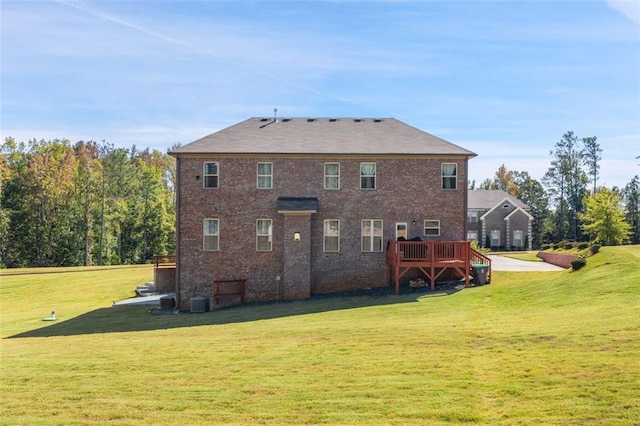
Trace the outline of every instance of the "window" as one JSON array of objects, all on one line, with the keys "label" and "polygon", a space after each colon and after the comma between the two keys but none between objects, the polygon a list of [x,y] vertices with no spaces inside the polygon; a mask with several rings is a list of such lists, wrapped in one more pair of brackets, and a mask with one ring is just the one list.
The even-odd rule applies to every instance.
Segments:
[{"label": "window", "polygon": [[478,231],[473,231],[469,230],[468,232],[467,230],[467,241],[478,241]]},{"label": "window", "polygon": [[516,247],[521,248],[524,246],[523,237],[523,231],[521,230],[514,230],[513,233],[513,245]]},{"label": "window", "polygon": [[361,180],[361,184],[360,189],[375,189],[376,163],[361,163],[360,166]]},{"label": "window", "polygon": [[453,163],[443,163],[442,166],[442,189],[457,189],[457,164]]},{"label": "window", "polygon": [[256,225],[256,251],[271,251],[272,247],[272,219],[258,219]]},{"label": "window", "polygon": [[467,213],[468,221],[469,222],[473,223],[478,222],[478,212],[474,211],[470,211]]},{"label": "window", "polygon": [[257,189],[272,189],[272,171],[273,165],[270,163],[264,162],[266,163],[257,163]]},{"label": "window", "polygon": [[340,163],[324,163],[324,189],[340,189]]},{"label": "window", "polygon": [[424,235],[427,236],[439,236],[440,234],[440,221],[438,220],[425,220],[424,223]]},{"label": "window", "polygon": [[203,222],[203,251],[219,251],[219,219],[205,219]]},{"label": "window", "polygon": [[218,188],[219,170],[218,171],[219,165],[217,162],[204,162],[203,165],[203,184],[204,188]]},{"label": "window", "polygon": [[324,245],[323,250],[326,252],[338,252],[339,250],[340,228],[340,224],[339,220],[331,219],[325,219],[324,222]]},{"label": "window", "polygon": [[364,252],[382,252],[383,220],[362,220],[361,235],[361,250]]},{"label": "window", "polygon": [[407,223],[396,223],[396,240],[400,239],[401,238],[408,239],[408,227]]},{"label": "window", "polygon": [[500,230],[491,230],[490,234],[491,238],[491,247],[500,247],[501,245],[501,234]]}]

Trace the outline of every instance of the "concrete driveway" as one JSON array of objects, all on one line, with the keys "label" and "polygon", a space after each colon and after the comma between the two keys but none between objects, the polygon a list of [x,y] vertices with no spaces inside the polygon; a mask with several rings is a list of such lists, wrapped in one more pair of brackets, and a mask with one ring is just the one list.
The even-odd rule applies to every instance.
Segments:
[{"label": "concrete driveway", "polygon": [[529,272],[533,271],[544,272],[564,270],[565,269],[542,261],[524,261],[498,255],[489,255],[488,257],[492,260],[491,267],[492,271],[514,271]]}]

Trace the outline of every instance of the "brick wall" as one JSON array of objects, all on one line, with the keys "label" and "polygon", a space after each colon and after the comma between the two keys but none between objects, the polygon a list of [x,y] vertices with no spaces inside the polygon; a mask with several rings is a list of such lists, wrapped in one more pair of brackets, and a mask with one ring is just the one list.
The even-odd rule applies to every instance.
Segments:
[{"label": "brick wall", "polygon": [[[441,240],[464,240],[466,215],[466,160],[425,158],[367,158],[257,157],[251,158],[203,157],[179,158],[179,203],[178,225],[179,299],[181,308],[188,308],[189,298],[196,296],[211,296],[213,279],[247,278],[246,301],[274,300],[282,297],[285,244],[285,217],[276,210],[277,197],[318,197],[318,211],[310,217],[309,261],[310,265],[310,293],[315,294],[374,286],[387,286],[384,248],[388,239],[395,239],[395,222],[406,222],[409,226],[409,237],[423,236],[423,221],[429,219],[440,220],[441,236],[429,238]],[[383,219],[383,253],[361,252],[361,223],[362,219]],[[340,252],[334,253],[323,252],[323,219],[340,219]],[[220,250],[216,252],[203,252],[203,221],[206,217],[220,220]],[[271,219],[273,223],[272,252],[256,252],[256,219]],[[441,190],[441,162],[458,162],[458,190]],[[273,189],[256,189],[256,164],[265,161],[273,163]],[[202,164],[206,161],[219,161],[219,188],[202,188]],[[376,190],[360,190],[360,162],[376,162]],[[340,190],[324,190],[324,165],[327,161],[340,163]]]},{"label": "brick wall", "polygon": [[536,256],[542,259],[546,262],[551,264],[565,268],[571,268],[571,262],[581,256],[569,254],[562,254],[550,252],[545,252],[539,251]]}]

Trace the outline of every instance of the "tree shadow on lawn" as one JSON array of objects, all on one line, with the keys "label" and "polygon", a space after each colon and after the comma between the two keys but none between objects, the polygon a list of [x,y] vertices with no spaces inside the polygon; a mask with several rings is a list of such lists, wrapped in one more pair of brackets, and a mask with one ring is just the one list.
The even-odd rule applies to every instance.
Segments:
[{"label": "tree shadow on lawn", "polygon": [[11,336],[6,338],[47,337],[110,333],[148,331],[186,327],[217,325],[247,322],[350,309],[354,309],[402,303],[415,303],[420,299],[450,295],[457,292],[459,288],[442,288],[432,292],[422,289],[406,291],[397,296],[390,292],[375,291],[368,294],[353,293],[316,296],[302,300],[256,303],[249,303],[203,313],[176,312],[156,315],[159,310],[152,305],[140,306],[116,306],[98,309],[67,320],[60,314],[57,322],[45,327]]}]

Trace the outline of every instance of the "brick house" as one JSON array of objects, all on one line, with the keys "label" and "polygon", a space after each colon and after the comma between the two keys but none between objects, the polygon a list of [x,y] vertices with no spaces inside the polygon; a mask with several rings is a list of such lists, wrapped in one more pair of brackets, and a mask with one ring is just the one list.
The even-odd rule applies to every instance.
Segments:
[{"label": "brick house", "polygon": [[467,240],[477,240],[482,247],[505,250],[525,250],[530,249],[532,238],[532,225],[533,217],[530,213],[530,207],[516,198],[501,190],[468,190]]},{"label": "brick house", "polygon": [[246,279],[246,302],[305,298],[315,294],[389,285],[385,252],[390,240],[418,238],[429,241],[466,241],[468,160],[477,154],[391,118],[374,119],[332,118],[258,118],[246,120],[172,151],[177,163],[177,213],[176,302],[180,308],[187,308],[190,298],[197,296],[209,297],[213,305],[212,282],[221,279]]}]

